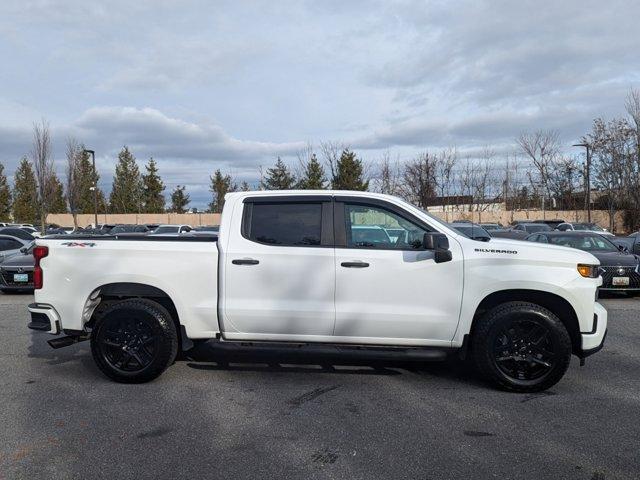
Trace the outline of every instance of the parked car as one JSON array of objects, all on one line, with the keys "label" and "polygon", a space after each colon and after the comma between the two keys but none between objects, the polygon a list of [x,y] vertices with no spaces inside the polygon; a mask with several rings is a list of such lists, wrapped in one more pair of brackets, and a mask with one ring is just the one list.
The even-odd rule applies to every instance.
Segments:
[{"label": "parked car", "polygon": [[37,238],[41,236],[41,233],[33,227],[27,226],[21,226],[17,228],[19,228],[24,231],[30,234],[35,238]]},{"label": "parked car", "polygon": [[[93,357],[99,369],[111,379],[130,384],[154,379],[173,363],[179,350],[189,350],[195,340],[252,343],[285,342],[303,344],[323,343],[357,348],[381,346],[420,349],[432,358],[445,359],[450,352],[472,356],[481,373],[500,388],[524,392],[539,391],[554,385],[566,373],[572,353],[583,359],[601,349],[607,327],[607,312],[595,299],[599,284],[598,260],[588,252],[562,247],[493,239],[485,243],[471,240],[440,220],[398,198],[369,192],[301,191],[238,192],[227,194],[219,236],[153,236],[97,238],[78,236],[36,239],[34,280],[35,303],[29,305],[31,328],[66,335],[49,341],[56,348],[90,339]],[[405,230],[394,243],[380,225],[396,226]]]},{"label": "parked car", "polygon": [[10,235],[0,234],[0,263],[9,258],[20,253],[20,249],[31,244],[33,240],[28,241],[20,239]]},{"label": "parked car", "polygon": [[592,253],[600,262],[599,270],[603,281],[600,291],[622,291],[635,296],[640,293],[640,257],[622,249],[605,237],[597,233],[589,232],[568,231],[566,232],[554,231],[533,234],[526,238],[530,241],[575,248]]},{"label": "parked car", "polygon": [[480,225],[478,224],[462,222],[454,222],[449,225],[456,230],[469,238],[474,240],[485,241],[489,241],[491,237],[490,233]]},{"label": "parked car", "polygon": [[624,237],[617,236],[610,239],[613,243],[624,248],[628,251],[637,255],[640,255],[640,232],[636,232],[629,235],[630,236]]},{"label": "parked car", "polygon": [[158,226],[150,235],[161,235],[165,236],[170,235],[178,235],[184,233],[188,233],[194,229],[189,225],[180,225],[164,224]]},{"label": "parked car", "polygon": [[486,231],[490,232],[494,230],[501,230],[505,228],[499,223],[480,223],[480,227],[481,225]]},{"label": "parked car", "polygon": [[[559,225],[566,222],[564,221],[566,220],[558,219],[538,219],[540,220],[535,220],[531,223],[543,223],[554,229]],[[530,223],[528,222],[523,222],[526,223]]]},{"label": "parked car", "polygon": [[29,242],[33,241],[36,238],[32,234],[18,227],[2,227],[0,230],[0,235],[7,235]]},{"label": "parked car", "polygon": [[551,227],[544,223],[526,222],[521,222],[515,224],[512,228],[504,230],[495,230],[491,232],[491,236],[497,238],[506,238],[518,240],[524,240],[529,234],[542,231],[552,231]]},{"label": "parked car", "polygon": [[32,252],[35,242],[21,248],[18,253],[6,259],[0,263],[0,290],[4,293],[19,291],[33,291],[33,273],[35,262]]},{"label": "parked car", "polygon": [[125,224],[115,225],[108,233],[110,235],[125,233],[148,233],[149,229],[145,225]]},{"label": "parked car", "polygon": [[194,228],[193,227],[193,231],[198,232],[219,233],[219,225],[207,225],[205,226],[198,226]]},{"label": "parked car", "polygon": [[555,229],[559,231],[583,231],[601,234],[602,235],[613,236],[613,234],[594,223],[575,223],[565,222],[558,225]]}]

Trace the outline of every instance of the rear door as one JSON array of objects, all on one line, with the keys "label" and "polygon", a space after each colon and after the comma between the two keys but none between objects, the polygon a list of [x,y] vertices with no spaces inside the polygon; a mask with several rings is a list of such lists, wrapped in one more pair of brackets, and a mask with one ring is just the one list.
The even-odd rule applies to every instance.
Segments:
[{"label": "rear door", "polygon": [[461,248],[455,240],[450,239],[453,261],[435,264],[433,251],[423,250],[422,243],[423,234],[434,229],[401,208],[385,201],[364,198],[336,196],[335,211],[336,263],[336,324],[334,335],[345,341],[361,343],[414,344],[449,345],[457,327],[463,291],[463,260]]},{"label": "rear door", "polygon": [[222,319],[225,338],[234,339],[295,340],[329,340],[335,324],[335,278],[332,213],[332,197],[328,196],[271,197],[259,196],[245,198],[243,203],[236,205],[233,215],[242,217],[242,227],[231,231],[224,257],[224,305]]}]

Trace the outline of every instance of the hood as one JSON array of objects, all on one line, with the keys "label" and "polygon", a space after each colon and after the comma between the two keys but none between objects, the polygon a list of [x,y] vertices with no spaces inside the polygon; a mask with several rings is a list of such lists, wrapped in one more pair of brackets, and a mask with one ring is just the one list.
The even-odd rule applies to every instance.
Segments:
[{"label": "hood", "polygon": [[594,256],[599,259],[602,266],[633,266],[638,265],[639,261],[637,256],[633,254],[629,253],[621,252],[593,252]]},{"label": "hood", "polygon": [[30,254],[29,255],[19,254],[8,258],[0,264],[0,267],[24,267],[33,268],[35,264],[34,256]]}]

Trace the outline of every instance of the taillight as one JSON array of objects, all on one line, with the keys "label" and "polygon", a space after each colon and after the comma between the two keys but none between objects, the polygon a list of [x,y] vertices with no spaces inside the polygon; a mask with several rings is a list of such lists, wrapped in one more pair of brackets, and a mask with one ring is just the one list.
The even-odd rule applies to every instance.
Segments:
[{"label": "taillight", "polygon": [[33,254],[35,261],[33,275],[34,289],[41,289],[43,285],[43,273],[42,269],[40,265],[40,260],[48,255],[49,250],[47,246],[42,246],[38,245],[33,248],[32,254]]}]

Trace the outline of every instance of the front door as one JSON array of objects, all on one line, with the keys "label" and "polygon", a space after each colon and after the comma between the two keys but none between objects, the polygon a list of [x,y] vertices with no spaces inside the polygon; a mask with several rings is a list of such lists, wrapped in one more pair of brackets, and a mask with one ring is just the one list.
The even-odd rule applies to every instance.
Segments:
[{"label": "front door", "polygon": [[258,196],[248,198],[238,207],[242,207],[243,231],[231,232],[227,250],[224,255],[224,308],[223,325],[225,338],[304,341],[328,341],[332,335],[335,321],[334,295],[335,291],[335,277],[331,196],[271,197]]},{"label": "front door", "polygon": [[461,305],[463,284],[463,259],[459,244],[450,238],[453,261],[435,264],[433,251],[423,250],[422,239],[425,232],[434,230],[428,224],[398,207],[385,201],[372,201],[355,197],[336,197],[335,209],[336,265],[336,323],[334,335],[344,341],[368,343],[449,345],[456,329]]}]

